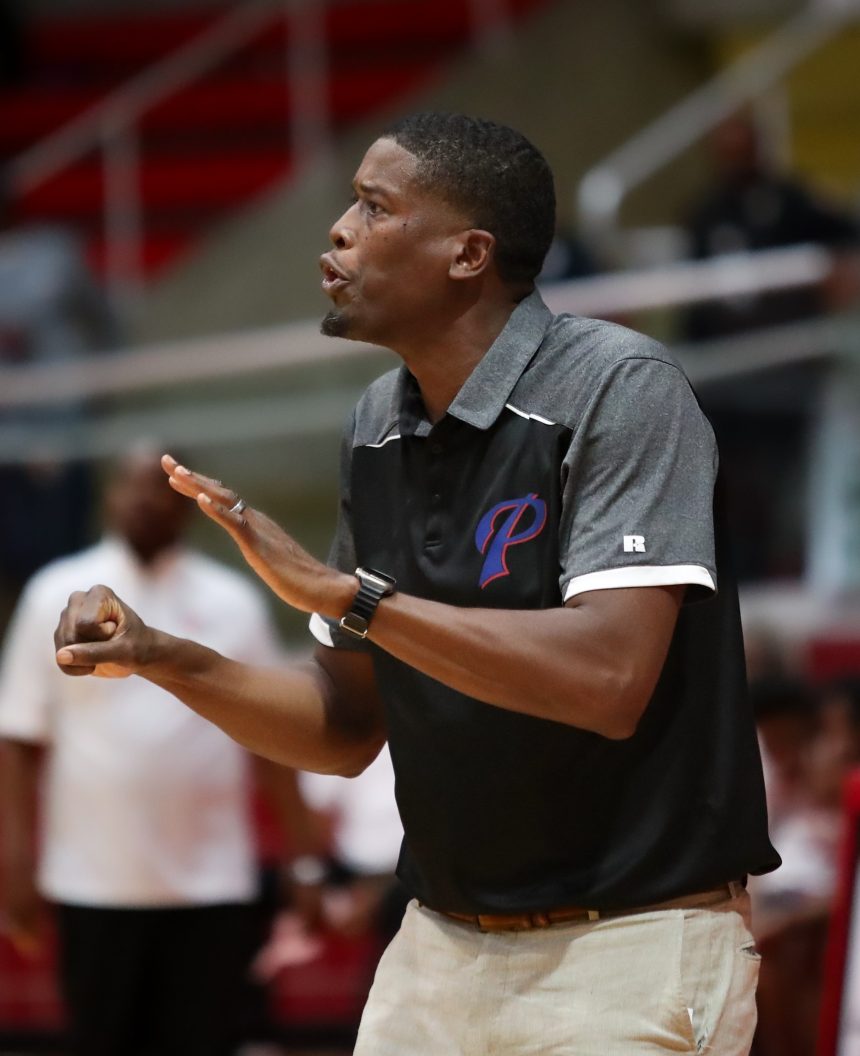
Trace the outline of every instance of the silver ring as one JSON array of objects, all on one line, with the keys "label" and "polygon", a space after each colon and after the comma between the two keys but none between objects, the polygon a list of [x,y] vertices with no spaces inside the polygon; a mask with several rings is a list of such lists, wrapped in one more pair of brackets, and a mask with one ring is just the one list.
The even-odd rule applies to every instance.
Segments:
[{"label": "silver ring", "polygon": [[234,505],[230,508],[228,512],[232,514],[242,514],[247,506],[246,502],[243,499],[239,498]]}]

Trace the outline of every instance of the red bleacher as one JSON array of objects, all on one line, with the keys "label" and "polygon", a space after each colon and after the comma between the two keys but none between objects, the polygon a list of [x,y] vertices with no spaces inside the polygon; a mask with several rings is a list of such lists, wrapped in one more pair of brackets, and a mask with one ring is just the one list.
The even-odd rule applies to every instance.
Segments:
[{"label": "red bleacher", "polygon": [[[207,226],[290,174],[288,125],[291,111],[284,74],[289,26],[275,8],[270,23],[212,73],[155,106],[142,120],[140,186],[144,212],[143,265],[150,276],[178,259]],[[136,74],[192,40],[223,14],[228,5],[178,11],[162,10],[148,14],[115,12],[50,18],[34,24],[31,36],[32,69],[26,83],[0,96],[0,158],[11,158],[81,113]],[[418,91],[471,39],[471,0],[329,0],[325,18],[330,60],[329,105],[335,132]],[[104,257],[101,213],[103,178],[96,153],[25,194],[18,211],[23,218],[71,224],[86,237],[97,266]],[[546,0],[509,0],[509,11],[518,18]]]}]

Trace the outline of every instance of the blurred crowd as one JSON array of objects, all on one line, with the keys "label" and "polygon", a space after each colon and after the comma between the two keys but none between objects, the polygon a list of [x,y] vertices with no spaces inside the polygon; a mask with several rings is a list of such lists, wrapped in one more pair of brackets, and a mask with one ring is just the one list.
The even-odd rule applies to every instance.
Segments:
[{"label": "blurred crowd", "polygon": [[754,928],[763,955],[759,992],[759,1023],[756,1056],[803,1056],[814,1052],[819,1025],[825,955],[831,913],[840,878],[841,853],[848,823],[843,807],[845,779],[860,763],[860,678],[845,678],[818,684],[798,676],[776,671],[752,677],[750,691],[758,728],[767,793],[771,837],[783,860],[777,872],[750,879]]}]

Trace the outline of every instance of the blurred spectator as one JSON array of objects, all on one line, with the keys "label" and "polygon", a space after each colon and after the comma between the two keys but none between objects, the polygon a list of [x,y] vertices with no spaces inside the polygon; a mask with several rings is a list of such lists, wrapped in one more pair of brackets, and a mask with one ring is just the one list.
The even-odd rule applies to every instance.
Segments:
[{"label": "blurred spectator", "polygon": [[751,686],[751,700],[756,720],[766,787],[769,823],[772,838],[784,821],[804,805],[808,797],[808,755],[817,727],[817,708],[814,694],[802,681],[776,676],[754,682]]},{"label": "blurred spectator", "polygon": [[[688,224],[692,256],[699,259],[743,251],[752,251],[809,243],[856,251],[860,242],[859,220],[816,198],[799,180],[777,172],[764,155],[760,136],[751,118],[739,113],[719,126],[710,140],[714,169],[714,185],[692,212]],[[785,323],[819,313],[827,304],[828,288],[744,295],[701,304],[689,312],[682,326],[684,338],[695,341],[726,336],[754,328]],[[842,276],[848,268],[837,268],[832,288],[843,298],[851,295]]]},{"label": "blurred spectator", "polygon": [[541,284],[565,281],[593,276],[600,270],[590,249],[580,237],[568,229],[558,226],[537,281]]},{"label": "blurred spectator", "polygon": [[[62,229],[15,223],[0,183],[0,370],[23,365],[52,365],[73,362],[92,351],[114,347],[118,338],[118,326],[106,300],[90,273],[76,238]],[[84,421],[85,407],[82,401],[66,402],[19,409],[3,408],[0,417],[0,557],[0,584],[16,593],[36,569],[53,558],[77,549],[85,542],[91,499],[91,472],[85,463],[65,460],[70,436]]]},{"label": "blurred spectator", "polygon": [[290,910],[282,915],[267,947],[256,960],[256,970],[263,979],[272,979],[280,971],[321,955],[326,933],[351,938],[374,936],[378,941],[378,955],[398,930],[409,898],[395,874],[403,832],[394,794],[394,774],[387,744],[370,766],[355,778],[299,772],[298,785],[307,817],[303,827],[299,818],[293,826],[307,834],[299,844],[305,850],[285,869]]},{"label": "blurred spectator", "polygon": [[[55,904],[59,935],[61,984],[68,1010],[72,1051],[79,1056],[131,1056],[142,1051],[187,1056],[221,1056],[231,1051],[229,1037],[249,962],[260,937],[253,902],[256,892],[253,838],[249,822],[249,757],[223,732],[147,681],[65,677],[54,662],[52,641],[44,634],[71,591],[101,580],[113,582],[134,607],[174,634],[193,636],[226,654],[255,664],[278,663],[278,647],[262,600],[242,576],[180,545],[191,505],[168,487],[155,451],[143,447],[120,461],[105,492],[106,534],[96,546],[48,565],[27,584],[11,624],[0,671],[0,734],[2,738],[2,904],[10,937],[23,952],[41,944],[44,918],[41,896]],[[32,846],[36,823],[36,790],[43,752],[46,766],[37,871]],[[295,789],[293,773],[269,766],[264,784],[277,797],[280,774],[286,803]]]},{"label": "blurred spectator", "polygon": [[815,1050],[824,955],[830,911],[836,888],[839,850],[844,822],[840,805],[845,778],[860,759],[858,694],[854,685],[834,685],[816,694],[800,680],[770,679],[752,685],[766,779],[772,840],[784,863],[775,873],[750,879],[754,927],[763,955],[758,995],[759,1021],[755,1051],[758,1056],[808,1056]]},{"label": "blurred spectator", "polygon": [[397,932],[410,898],[394,874],[404,833],[394,796],[394,775],[388,745],[384,747],[368,769],[351,779],[324,774],[298,773],[298,784],[305,808],[305,833],[315,833],[302,841],[306,850],[286,868],[289,910],[281,913],[267,945],[255,962],[255,974],[265,982],[274,981],[282,972],[328,956],[341,940],[355,941],[368,950],[368,959],[356,981],[356,995],[361,1005],[367,996],[379,956]]},{"label": "blurred spectator", "polygon": [[[299,787],[308,808],[323,815],[330,834],[328,859],[325,863],[323,883],[328,890],[322,897],[321,916],[323,925],[349,934],[375,930],[387,943],[398,929],[407,898],[394,874],[398,859],[403,832],[394,794],[394,774],[387,744],[370,767],[354,779],[309,773],[299,773]],[[301,881],[296,862],[291,868],[292,881]]]}]

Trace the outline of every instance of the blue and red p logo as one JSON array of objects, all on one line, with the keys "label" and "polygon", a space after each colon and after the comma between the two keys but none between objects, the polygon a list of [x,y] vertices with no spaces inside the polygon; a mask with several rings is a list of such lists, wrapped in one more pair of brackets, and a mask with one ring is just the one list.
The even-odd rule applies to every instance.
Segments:
[{"label": "blue and red p logo", "polygon": [[[546,504],[535,492],[522,498],[502,501],[494,506],[481,518],[475,533],[475,543],[480,553],[486,555],[479,581],[481,590],[495,579],[509,574],[506,559],[507,551],[509,547],[527,542],[537,537],[545,526],[547,513]],[[520,526],[527,511],[531,511],[530,524]]]}]

